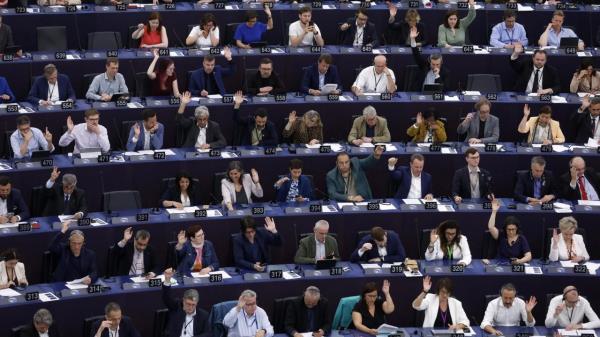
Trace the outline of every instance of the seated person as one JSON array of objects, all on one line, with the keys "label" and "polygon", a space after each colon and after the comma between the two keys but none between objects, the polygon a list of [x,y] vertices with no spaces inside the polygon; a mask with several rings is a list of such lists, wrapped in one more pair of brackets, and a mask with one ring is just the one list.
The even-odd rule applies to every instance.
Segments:
[{"label": "seated person", "polygon": [[219,28],[217,24],[216,17],[211,13],[205,13],[202,17],[198,26],[194,26],[187,37],[185,41],[187,46],[194,46],[200,48],[215,47],[219,45],[220,39],[220,33]]},{"label": "seated person", "polygon": [[16,98],[11,89],[5,77],[0,76],[0,103],[12,103],[16,102]]},{"label": "seated person", "polygon": [[355,263],[388,263],[403,262],[406,258],[406,253],[397,233],[386,230],[378,226],[376,226],[371,229],[371,233],[363,237],[358,244],[357,248],[353,252],[350,260]]},{"label": "seated person", "polygon": [[286,92],[285,85],[277,73],[278,72],[273,71],[273,62],[268,58],[261,58],[258,70],[255,75],[247,79],[247,88],[249,93],[253,95],[263,96],[270,95],[281,94]]},{"label": "seated person", "polygon": [[520,223],[519,219],[513,216],[507,216],[504,221],[504,225],[501,231],[497,229],[495,224],[496,220],[496,216],[500,206],[499,201],[495,200],[492,203],[492,212],[488,224],[488,230],[490,234],[498,243],[496,258],[503,260],[509,260],[511,264],[524,264],[530,262],[532,258],[531,250],[527,240],[520,232]]},{"label": "seated person", "polygon": [[317,260],[330,259],[339,259],[339,253],[337,240],[332,236],[328,234],[330,226],[326,220],[319,220],[314,224],[313,233],[301,239],[298,246],[294,259],[295,264],[316,264]]},{"label": "seated person", "polygon": [[31,127],[31,123],[29,117],[22,115],[16,118],[17,129],[11,134],[10,139],[11,146],[13,153],[14,159],[20,159],[28,157],[31,157],[32,152],[41,150],[53,152],[55,148],[52,142],[52,134],[48,131],[48,127],[43,133],[39,128]]},{"label": "seated person", "polygon": [[430,242],[425,252],[425,258],[427,261],[438,260],[449,260],[451,261],[458,260],[457,264],[468,265],[471,263],[471,254],[467,238],[465,235],[461,234],[460,228],[457,222],[453,220],[445,220],[436,229],[432,229],[430,233]]},{"label": "seated person", "polygon": [[77,179],[76,175],[68,173],[63,175],[62,179],[62,183],[56,185],[56,181],[61,173],[56,166],[54,167],[49,179],[46,183],[44,192],[45,200],[44,216],[59,215],[72,215],[73,219],[77,220],[83,218],[87,213],[87,203],[84,189],[77,188]]},{"label": "seated person", "polygon": [[119,59],[110,56],[106,61],[106,72],[95,76],[86,94],[86,98],[92,100],[109,102],[114,94],[123,94],[129,92],[123,75],[118,72],[119,66]]},{"label": "seated person", "polygon": [[499,136],[499,118],[490,114],[491,108],[491,102],[484,97],[483,97],[474,105],[476,112],[468,113],[464,120],[459,125],[456,132],[460,135],[465,134],[465,139],[464,141],[470,144],[493,143],[498,142]]},{"label": "seated person", "polygon": [[539,115],[540,116],[528,118],[530,114],[530,109],[528,104],[525,104],[523,110],[523,117],[518,127],[518,132],[522,134],[528,134],[527,141],[528,144],[541,144],[545,145],[552,144],[561,144],[565,142],[565,137],[561,130],[559,121],[553,120],[552,117],[552,110],[549,105],[545,105],[540,108]]},{"label": "seated person", "polygon": [[69,226],[69,221],[64,221],[61,230],[55,237],[48,248],[58,260],[57,266],[52,275],[52,282],[66,282],[81,279],[81,283],[88,285],[96,282],[98,276],[95,252],[84,246],[85,237],[82,231],[78,230],[71,231],[66,242],[62,242],[66,237],[66,233]]},{"label": "seated person", "polygon": [[384,294],[383,298],[378,295],[377,287],[375,282],[369,282],[365,284],[360,299],[352,311],[352,321],[348,329],[355,329],[363,333],[374,335],[378,334],[377,330],[379,326],[386,323],[388,315],[392,314],[395,308],[393,300],[390,294],[390,283],[386,278],[380,291]]},{"label": "seated person", "polygon": [[423,289],[412,303],[412,307],[416,310],[421,311],[425,311],[425,315],[423,323],[423,328],[431,328],[450,329],[454,330],[467,328],[470,322],[464,310],[460,301],[453,297],[453,285],[452,280],[446,277],[439,279],[436,283],[436,294],[429,294],[432,284],[430,275],[428,275],[423,278]]},{"label": "seated person", "polygon": [[553,175],[552,171],[545,170],[546,162],[544,158],[540,156],[535,156],[531,158],[530,170],[516,172],[516,183],[514,189],[514,200],[520,202],[532,205],[540,205],[544,203],[550,202],[556,199],[558,195],[558,187]]},{"label": "seated person", "polygon": [[432,179],[431,174],[423,171],[424,167],[424,156],[418,153],[411,155],[409,167],[401,166],[396,169],[395,166],[398,160],[395,156],[388,159],[388,171],[390,171],[390,177],[398,186],[397,192],[394,198],[399,199],[403,199],[407,198],[412,199],[423,199],[431,200],[433,199],[432,188]]},{"label": "seated person", "polygon": [[490,44],[492,47],[501,48],[514,49],[516,42],[526,47],[528,44],[528,40],[524,26],[521,24],[516,22],[516,12],[512,10],[508,9],[504,11],[503,19],[504,21],[493,26],[490,37]]},{"label": "seated person", "polygon": [[365,170],[372,168],[381,157],[383,150],[383,146],[377,146],[372,154],[366,158],[360,159],[356,157],[350,158],[347,152],[341,152],[336,155],[336,167],[331,170],[327,173],[326,179],[328,195],[331,200],[359,202],[372,199],[372,194],[367,177],[366,178]]},{"label": "seated person", "polygon": [[477,149],[470,147],[465,152],[466,166],[455,171],[452,183],[452,194],[454,201],[458,204],[462,202],[462,199],[484,199],[493,200],[492,183],[492,176],[490,172],[479,167],[480,155]]},{"label": "seated person", "polygon": [[279,202],[295,202],[293,201],[302,202],[315,199],[311,180],[308,176],[302,175],[303,167],[303,162],[299,159],[291,159],[289,166],[289,174],[279,179],[274,185],[276,192],[276,201]]},{"label": "seated person", "polygon": [[[150,233],[146,230],[136,230],[135,235],[131,226],[124,230],[123,239],[118,242],[114,247],[117,267],[117,275],[144,276],[149,279],[155,277],[159,272],[158,268],[157,257],[152,246],[149,245]],[[132,243],[132,238],[134,238]]]},{"label": "seated person", "polygon": [[252,10],[245,12],[245,22],[240,24],[236,29],[233,38],[238,48],[248,49],[252,48],[251,43],[259,42],[263,41],[263,34],[268,30],[273,30],[273,20],[270,8],[265,5],[264,10],[267,17],[267,23],[257,22],[257,13]]},{"label": "seated person", "polygon": [[147,24],[140,23],[132,34],[132,39],[136,40],[140,40],[139,48],[168,48],[169,44],[168,42],[167,29],[163,24],[159,12],[152,12],[148,18]]},{"label": "seated person", "polygon": [[551,245],[548,259],[551,261],[571,261],[576,263],[589,261],[590,257],[585,245],[585,242],[582,235],[575,233],[578,227],[576,219],[570,216],[568,217],[564,217],[559,220],[559,226],[560,234],[558,234],[556,228],[553,229],[553,236],[551,240]]},{"label": "seated person", "polygon": [[311,46],[315,45],[320,46],[324,45],[323,37],[318,26],[311,20],[312,16],[312,9],[308,6],[301,6],[299,9],[299,20],[296,21],[290,24],[289,29],[289,45],[293,47],[306,46]]},{"label": "seated person", "polygon": [[[549,304],[545,322],[547,328],[559,327],[567,330],[596,329],[600,328],[600,319],[593,309],[590,303],[585,297],[579,296],[579,292],[575,286],[569,285],[563,289],[563,293],[552,298]],[[584,324],[584,316],[588,322]]]},{"label": "seated person", "polygon": [[515,80],[514,91],[520,92],[541,94],[558,94],[561,90],[560,79],[557,69],[553,66],[547,64],[547,54],[545,50],[538,49],[534,51],[532,58],[523,59],[519,60],[519,55],[523,53],[523,46],[517,43],[510,58],[510,64],[517,75],[517,79]]},{"label": "seated person", "polygon": [[100,116],[99,112],[93,108],[87,110],[84,114],[85,123],[82,123],[75,125],[69,115],[67,119],[67,131],[63,134],[59,140],[59,146],[65,147],[70,145],[74,140],[75,144],[73,153],[80,153],[81,149],[96,148],[101,148],[103,152],[108,152],[110,149],[110,144],[106,128],[99,124]]},{"label": "seated person", "polygon": [[340,44],[346,46],[360,47],[365,46],[370,46],[375,47],[379,46],[379,42],[375,24],[371,22],[368,22],[368,17],[367,10],[363,8],[359,8],[356,13],[355,17],[349,18],[339,28],[341,35],[341,40]]},{"label": "seated person", "polygon": [[322,94],[323,87],[327,84],[337,84],[337,89],[331,93],[341,94],[343,86],[336,66],[332,64],[333,60],[331,54],[321,54],[318,59],[318,63],[305,68],[303,71],[302,81],[300,91],[306,94],[317,96]]},{"label": "seated person", "polygon": [[0,224],[15,223],[28,220],[30,215],[29,210],[23,198],[21,191],[12,187],[10,178],[6,176],[0,176]]},{"label": "seated person", "polygon": [[34,105],[47,106],[59,101],[76,101],[76,96],[68,76],[63,74],[59,74],[55,64],[47,64],[43,69],[43,76],[36,77],[28,94],[28,101]]},{"label": "seated person", "polygon": [[282,242],[281,238],[276,228],[273,218],[265,217],[265,223],[264,228],[257,228],[255,221],[251,216],[246,216],[240,220],[241,225],[240,229],[241,233],[234,236],[233,241],[233,251],[235,266],[246,271],[251,271],[262,272],[266,270],[266,265],[270,263],[271,259],[270,254],[270,246],[281,246]]},{"label": "seated person", "polygon": [[[572,29],[563,27],[563,24],[565,16],[564,12],[561,10],[556,10],[553,14],[552,20],[541,35],[538,41],[539,46],[542,47],[550,46],[559,47],[562,38],[577,38],[577,35]],[[583,41],[579,38],[578,46],[578,50],[583,50],[585,46]]]},{"label": "seated person", "polygon": [[599,200],[600,186],[600,176],[593,167],[586,167],[585,161],[582,157],[576,156],[571,159],[569,163],[569,171],[561,176],[561,190],[562,198],[573,201],[580,200],[590,200],[597,201]]},{"label": "seated person", "polygon": [[[12,30],[10,26],[4,23],[3,24],[2,16],[0,16],[0,53],[6,53],[7,48],[15,45],[13,38]],[[8,4],[8,0],[0,2],[0,7],[4,7]],[[20,49],[16,54],[19,56],[22,56],[22,52]],[[4,6],[1,4],[4,3]]]},{"label": "seated person", "polygon": [[165,280],[162,287],[162,297],[164,305],[168,308],[167,324],[165,331],[168,336],[207,336],[212,334],[211,327],[208,323],[209,314],[199,306],[198,308],[199,296],[197,289],[186,289],[181,299],[171,298],[171,280],[174,274],[173,269],[169,268],[164,271]]},{"label": "seated person", "polygon": [[177,271],[186,275],[193,271],[201,274],[206,274],[219,269],[219,263],[217,255],[212,242],[205,239],[205,233],[200,225],[195,224],[190,226],[187,230],[181,230],[178,235],[178,242],[175,247],[179,263],[177,267]]},{"label": "seated person", "polygon": [[323,143],[323,125],[319,113],[314,110],[309,110],[301,117],[297,119],[296,111],[290,112],[287,123],[282,133],[283,139],[289,139],[289,142],[293,144],[309,144],[311,145]]},{"label": "seated person", "polygon": [[[223,319],[223,324],[228,330],[228,337],[242,337],[246,336],[265,337],[273,337],[274,333],[273,328],[265,311],[262,307],[257,306],[257,293],[248,289],[242,292],[236,305],[227,313]],[[244,328],[243,324],[248,321],[254,322]],[[241,321],[243,317],[244,322]]]},{"label": "seated person", "polygon": [[235,64],[232,58],[230,47],[224,47],[223,50],[224,56],[228,63],[228,67],[224,67],[220,65],[215,65],[216,61],[215,57],[212,55],[205,55],[203,59],[202,68],[193,71],[190,77],[189,89],[193,96],[207,97],[209,95],[214,95],[216,94],[225,95],[226,91],[223,81],[223,76],[227,76],[235,74]]},{"label": "seated person", "polygon": [[144,119],[133,124],[130,130],[126,147],[127,151],[154,150],[159,150],[163,148],[164,129],[164,125],[157,121],[157,114],[155,110],[149,109],[144,109],[142,112],[142,118]]},{"label": "seated person", "polygon": [[33,316],[32,322],[20,330],[18,337],[39,337],[43,336],[54,337],[60,337],[59,329],[57,327],[54,323],[52,315],[49,310],[43,308],[38,310],[37,310]]},{"label": "seated person", "polygon": [[177,174],[173,185],[168,187],[163,193],[159,202],[161,206],[167,208],[171,207],[179,209],[184,209],[184,207],[188,207],[198,205],[201,203],[200,198],[200,187],[196,185],[191,175],[186,172],[182,171]]},{"label": "seated person", "polygon": [[240,145],[265,146],[276,146],[278,143],[278,135],[274,123],[268,120],[268,114],[267,110],[263,108],[257,108],[253,115],[244,117],[240,116],[240,108],[243,98],[241,91],[238,91],[234,96],[234,100],[233,115],[234,121],[241,129],[240,133],[241,137]]},{"label": "seated person", "polygon": [[360,72],[352,86],[352,92],[358,96],[367,93],[394,93],[397,89],[395,76],[393,71],[387,67],[387,58],[383,55],[378,55],[374,57],[373,65],[365,68]]},{"label": "seated person", "polygon": [[404,19],[397,15],[398,7],[392,2],[388,2],[389,16],[387,30],[387,44],[407,46],[411,45],[411,41],[409,35],[412,29],[416,29],[420,33],[416,38],[416,46],[422,46],[427,44],[427,39],[425,26],[421,21],[421,17],[416,9],[411,9],[407,10]]},{"label": "seated person", "polygon": [[104,319],[97,320],[92,324],[90,337],[110,337],[114,336],[125,337],[140,337],[140,334],[129,317],[122,315],[122,311],[120,305],[115,302],[110,302],[105,306],[104,313],[105,311]]},{"label": "seated person", "polygon": [[416,118],[416,123],[409,127],[406,134],[413,139],[410,140],[414,143],[444,143],[447,139],[444,124],[441,120],[436,119],[435,111],[433,108],[428,110],[423,114],[422,112],[418,112]]},{"label": "seated person", "polygon": [[532,314],[532,310],[536,305],[538,300],[532,295],[527,303],[517,295],[517,291],[513,284],[507,283],[502,286],[500,290],[500,296],[490,301],[487,305],[484,317],[480,326],[484,331],[493,336],[504,336],[504,333],[497,328],[513,326],[519,327],[522,321],[527,327],[531,327],[535,326],[535,319]]},{"label": "seated person", "polygon": [[314,337],[323,337],[328,335],[331,331],[331,318],[328,312],[328,302],[327,298],[321,296],[319,288],[314,286],[307,287],[302,296],[298,296],[289,302],[285,311],[285,319],[284,323],[286,333],[291,337],[298,337],[307,332],[312,332]]},{"label": "seated person", "polygon": [[175,67],[173,60],[167,57],[165,58],[159,58],[159,54],[158,49],[153,49],[153,53],[154,57],[147,70],[147,76],[150,80],[151,88],[150,96],[170,96],[179,97],[180,95]]},{"label": "seated person", "polygon": [[348,136],[348,142],[356,146],[359,146],[364,143],[386,143],[391,141],[391,136],[387,124],[387,120],[383,117],[378,116],[374,107],[369,105],[363,109],[362,116],[356,118],[353,122],[352,127]]},{"label": "seated person", "polygon": [[20,262],[17,253],[15,249],[9,249],[0,254],[0,289],[12,288],[17,287],[25,287],[29,284],[27,280],[24,263]]},{"label": "seated person", "polygon": [[413,84],[411,90],[420,91],[425,90],[425,85],[429,85],[440,84],[442,91],[448,90],[450,79],[450,73],[447,67],[443,66],[443,58],[441,54],[437,53],[430,54],[429,58],[424,58],[421,54],[419,47],[417,47],[416,39],[421,33],[421,31],[417,31],[414,27],[410,32],[410,42],[413,58],[420,71],[419,70],[418,78],[415,84]]},{"label": "seated person", "polygon": [[458,17],[458,11],[454,10],[451,10],[446,13],[443,24],[439,25],[438,30],[438,41],[437,46],[441,48],[449,48],[453,46],[461,46],[467,44],[466,37],[468,28],[475,19],[476,15],[475,4],[475,0],[469,0],[469,10],[467,16],[459,20]]},{"label": "seated person", "polygon": [[596,71],[594,67],[593,60],[590,58],[584,58],[581,62],[579,69],[574,73],[570,85],[570,93],[577,93],[581,92],[591,94],[600,94],[600,72]]},{"label": "seated person", "polygon": [[259,180],[258,172],[253,167],[251,170],[251,174],[245,173],[241,161],[231,161],[228,166],[225,178],[221,179],[221,190],[223,199],[222,203],[230,210],[233,210],[235,204],[251,204],[253,201],[251,195],[253,194],[259,198],[263,198],[263,190]]},{"label": "seated person", "polygon": [[575,142],[575,143],[584,144],[591,138],[597,141],[600,141],[600,97],[596,97],[590,98],[587,96],[583,98],[582,103],[575,113],[572,114],[570,118],[570,123]]},{"label": "seated person", "polygon": [[221,148],[226,146],[227,142],[221,131],[220,126],[217,122],[209,120],[210,114],[207,106],[199,106],[195,108],[194,115],[195,121],[183,116],[186,107],[191,100],[191,96],[190,92],[185,92],[181,97],[180,104],[175,120],[178,127],[182,128],[186,136],[181,147],[187,148],[210,149]]}]

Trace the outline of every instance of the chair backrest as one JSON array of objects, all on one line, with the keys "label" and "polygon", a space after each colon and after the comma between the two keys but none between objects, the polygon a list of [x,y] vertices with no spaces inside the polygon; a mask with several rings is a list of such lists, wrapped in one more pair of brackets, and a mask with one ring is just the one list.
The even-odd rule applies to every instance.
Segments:
[{"label": "chair backrest", "polygon": [[129,48],[139,48],[140,43],[140,39],[133,39],[132,36],[133,32],[137,30],[137,26],[129,26],[128,30],[127,41],[128,41],[127,46]]},{"label": "chair backrest", "polygon": [[66,27],[64,26],[42,26],[40,27],[36,27],[37,33],[37,51],[63,51],[67,50]]},{"label": "chair backrest", "polygon": [[[549,256],[551,243],[553,234],[553,230],[556,229],[559,234],[560,232],[559,228],[555,227],[546,228],[542,250],[542,254],[541,259],[548,259]],[[574,233],[577,234],[582,235],[585,246],[591,256],[592,255],[591,250],[592,247],[588,244],[585,229],[578,226]]]},{"label": "chair backrest", "polygon": [[291,23],[290,22],[285,22],[284,24],[283,39],[282,39],[284,47],[289,45],[289,27]]},{"label": "chair backrest", "polygon": [[100,32],[92,32],[88,33],[88,39],[87,50],[116,50],[122,48],[122,40],[120,32],[114,31],[102,31]]},{"label": "chair backrest", "polygon": [[355,246],[358,246],[359,242],[366,236],[370,234],[372,232],[369,230],[360,230],[362,231],[358,231],[356,234]]},{"label": "chair backrest", "polygon": [[81,92],[79,94],[80,97],[85,97],[86,94],[95,76],[96,76],[100,73],[88,73],[83,75],[82,82]]},{"label": "chair backrest", "polygon": [[119,260],[117,256],[117,252],[116,245],[113,245],[108,248],[107,252],[106,267],[106,277],[110,277],[118,275]]},{"label": "chair backrest", "polygon": [[105,192],[103,196],[103,211],[106,212],[117,211],[131,209],[138,209],[142,207],[141,203],[141,199],[139,191],[131,190],[124,190],[120,191],[115,191]]},{"label": "chair backrest", "polygon": [[177,241],[171,241],[167,242],[167,250],[165,264],[165,269],[170,268],[177,269],[178,265],[178,261],[177,254],[175,248]]},{"label": "chair backrest", "polygon": [[166,308],[161,308],[163,309],[159,309],[154,312],[153,331],[153,337],[161,337],[165,336],[165,327],[167,326],[168,314],[168,309]]},{"label": "chair backrest", "polygon": [[489,294],[485,295],[485,305],[487,306],[489,302],[490,302],[499,296],[498,294]]},{"label": "chair backrest", "polygon": [[483,93],[496,93],[502,91],[501,79],[499,74],[468,74],[467,83],[467,91],[475,90],[479,91]]},{"label": "chair backrest", "polygon": [[11,145],[10,138],[14,130],[7,130],[4,132],[4,136],[2,139],[1,153],[1,157],[6,159],[10,159],[14,157],[14,153]]},{"label": "chair backrest", "polygon": [[43,252],[42,259],[42,269],[41,274],[42,272],[41,279],[42,283],[48,283],[50,282],[52,278],[52,274],[56,268],[57,264],[57,260],[53,253],[51,251],[47,250]]},{"label": "chair backrest", "polygon": [[227,337],[228,328],[222,323],[225,316],[231,309],[237,305],[238,301],[232,300],[234,301],[228,301],[217,303],[212,306],[211,311],[209,317],[209,326],[212,326],[213,336],[216,337]]},{"label": "chair backrest", "polygon": [[136,72],[135,77],[135,90],[136,96],[141,97],[143,98],[147,96],[151,96],[151,83],[148,77],[146,72]]},{"label": "chair backrest", "polygon": [[96,333],[95,332],[91,334],[91,330],[92,326],[96,321],[104,319],[104,315],[96,315],[98,316],[93,316],[85,318],[84,317],[83,328],[83,332],[82,336],[88,336],[93,335]]},{"label": "chair backrest", "polygon": [[217,172],[213,174],[213,183],[212,194],[211,196],[215,204],[218,204],[222,202],[223,198],[221,190],[221,180],[225,178],[226,176],[226,172]]},{"label": "chair backrest", "polygon": [[430,234],[432,230],[433,229],[422,229],[420,233],[419,234],[419,242],[418,240],[419,246],[419,255],[420,259],[424,259],[425,257],[425,252],[426,248],[429,244],[430,240]]},{"label": "chair backrest", "polygon": [[129,133],[134,124],[139,121],[133,120],[127,120],[121,122],[121,128],[120,132],[121,136],[121,140],[126,144],[121,144],[122,148],[125,149],[127,144]]},{"label": "chair backrest", "polygon": [[245,70],[244,77],[244,91],[247,92],[249,91],[248,83],[251,78],[257,73],[258,69],[259,68],[249,68]]},{"label": "chair backrest", "polygon": [[[169,177],[161,179],[160,188],[161,193],[164,193],[167,189],[172,187],[175,186],[176,178],[177,177]],[[200,182],[198,178],[192,178],[192,184],[197,187],[199,186]]]},{"label": "chair backrest", "polygon": [[30,209],[32,218],[33,217],[43,216],[44,211],[46,202],[45,191],[45,186],[36,186],[32,188],[31,197],[31,202]]},{"label": "chair backrest", "polygon": [[235,23],[230,23],[226,24],[225,35],[225,41],[221,42],[221,44],[225,45],[230,44],[234,46],[236,45],[234,38],[234,35],[237,28],[237,27],[242,23],[239,22]]},{"label": "chair backrest", "polygon": [[285,333],[285,318],[289,303],[296,299],[296,295],[291,297],[279,298],[274,299],[273,310],[271,315],[273,328],[275,333]]},{"label": "chair backrest", "polygon": [[497,250],[498,246],[497,242],[498,241],[493,238],[488,230],[487,230],[483,233],[482,248],[482,253],[481,257],[484,259],[491,259],[495,258],[497,254]]},{"label": "chair backrest", "polygon": [[351,316],[352,314],[352,310],[356,304],[360,299],[360,295],[354,295],[356,296],[345,297],[341,298],[336,309],[333,320],[332,325],[332,329],[338,330],[339,329],[348,327],[352,320]]},{"label": "chair backrest", "polygon": [[10,336],[13,337],[20,337],[21,333],[21,331],[25,329],[29,325],[22,325],[15,327],[11,328],[11,332]]},{"label": "chair backrest", "polygon": [[421,91],[422,83],[417,83],[418,75],[420,70],[417,65],[406,65],[404,69],[403,91]]}]

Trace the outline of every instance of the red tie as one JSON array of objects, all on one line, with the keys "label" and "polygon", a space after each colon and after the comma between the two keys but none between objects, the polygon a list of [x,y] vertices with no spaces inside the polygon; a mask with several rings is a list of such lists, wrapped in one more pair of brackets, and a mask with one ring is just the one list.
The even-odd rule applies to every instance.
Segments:
[{"label": "red tie", "polygon": [[196,252],[196,256],[192,269],[193,272],[197,272],[201,271],[202,267],[202,247],[198,248],[195,248]]},{"label": "red tie", "polygon": [[584,176],[580,176],[579,179],[579,188],[581,196],[581,200],[588,200],[588,196],[586,191],[585,189],[585,185]]}]

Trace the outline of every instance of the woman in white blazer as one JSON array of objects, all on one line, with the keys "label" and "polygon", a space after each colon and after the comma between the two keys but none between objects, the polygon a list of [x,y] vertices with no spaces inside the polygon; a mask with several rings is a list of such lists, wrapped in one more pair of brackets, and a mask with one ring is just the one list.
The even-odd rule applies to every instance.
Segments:
[{"label": "woman in white blazer", "polygon": [[[225,178],[221,180],[221,190],[223,198],[223,204],[230,210],[234,209],[233,205],[237,203],[252,203],[252,194],[257,197],[263,197],[263,190],[259,181],[259,175],[255,169],[251,169],[251,174],[244,173],[243,167],[241,161],[231,161],[229,165]],[[240,201],[237,197],[241,197]]]},{"label": "woman in white blazer", "polygon": [[437,229],[432,230],[430,234],[430,242],[425,252],[425,257],[427,261],[444,259],[451,260],[459,260],[457,264],[469,265],[472,259],[467,237],[461,234],[458,224],[453,220],[446,220],[439,225]]},{"label": "woman in white blazer", "polygon": [[575,234],[577,227],[577,220],[570,216],[569,217],[565,217],[559,220],[559,224],[560,234],[558,234],[556,229],[553,230],[553,235],[549,257],[549,261],[565,261],[569,260],[577,263],[578,262],[590,260],[589,254],[586,248],[582,235]]},{"label": "woman in white blazer", "polygon": [[430,275],[423,278],[423,290],[415,299],[412,303],[412,307],[416,310],[421,311],[425,310],[425,315],[423,325],[424,328],[461,329],[468,327],[470,323],[460,301],[451,297],[453,288],[450,278],[442,278],[436,282],[437,294],[428,294],[432,284]]},{"label": "woman in white blazer", "polygon": [[4,289],[13,286],[27,286],[28,284],[26,277],[24,264],[18,261],[18,258],[15,249],[10,249],[2,254],[0,264],[0,289]]}]

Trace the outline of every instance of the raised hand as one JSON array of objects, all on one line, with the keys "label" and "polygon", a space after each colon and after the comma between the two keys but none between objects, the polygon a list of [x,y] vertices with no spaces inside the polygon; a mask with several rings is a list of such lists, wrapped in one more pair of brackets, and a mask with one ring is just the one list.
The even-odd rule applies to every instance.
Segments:
[{"label": "raised hand", "polygon": [[520,54],[523,53],[524,49],[522,44],[520,43],[516,43],[514,44],[514,48],[513,52],[516,54]]},{"label": "raised hand", "polygon": [[50,180],[53,182],[55,182],[58,177],[59,177],[61,173],[62,172],[58,171],[58,167],[54,166],[52,171],[51,173]]},{"label": "raised hand", "polygon": [[140,125],[137,123],[136,122],[133,126],[134,134],[134,136],[137,140],[139,136],[141,132],[141,130]]},{"label": "raised hand", "polygon": [[275,184],[275,185],[279,187],[284,183],[290,179],[287,177],[283,177],[279,179]]},{"label": "raised hand", "polygon": [[416,26],[415,27],[411,27],[410,31],[409,36],[411,40],[414,39],[416,39],[418,37],[419,33]]},{"label": "raised hand", "polygon": [[276,233],[277,231],[275,221],[270,217],[265,217],[265,229],[273,233]]},{"label": "raised hand", "polygon": [[191,101],[191,96],[192,96],[190,92],[189,91],[185,91],[180,97],[180,105],[184,106],[190,103]]},{"label": "raised hand", "polygon": [[158,48],[152,48],[152,52],[155,59],[159,58],[160,54],[159,56],[159,52]]},{"label": "raised hand", "polygon": [[422,116],[422,112],[418,112],[416,118],[416,123],[417,125],[421,125],[422,124],[424,120]]},{"label": "raised hand", "polygon": [[291,112],[290,112],[288,117],[288,121],[291,125],[292,124],[297,120],[296,112],[295,110]]},{"label": "raised hand", "polygon": [[49,146],[51,142],[52,144],[52,137],[53,137],[52,133],[49,132],[48,127],[45,128],[44,137],[49,144]]},{"label": "raised hand", "polygon": [[390,14],[390,16],[395,17],[398,9],[394,3],[390,1],[391,2],[387,2],[388,9]]},{"label": "raised hand", "polygon": [[389,295],[390,287],[390,283],[386,278],[383,282],[382,289],[382,293],[386,295]]},{"label": "raised hand", "polygon": [[251,171],[251,175],[252,181],[256,184],[260,183],[259,182],[259,177],[258,173],[256,169],[252,168]]},{"label": "raised hand", "polygon": [[553,230],[552,242],[552,246],[557,248],[559,240],[559,236],[555,227]]},{"label": "raised hand", "polygon": [[180,230],[177,236],[178,240],[178,244],[181,245],[185,244],[187,241],[185,230]]},{"label": "raised hand", "polygon": [[422,281],[423,289],[424,292],[429,292],[432,286],[431,277],[428,275],[426,275],[423,279]]},{"label": "raised hand", "polygon": [[581,109],[582,111],[587,109],[591,104],[590,96],[589,94],[583,97],[581,105]]},{"label": "raised hand", "polygon": [[144,29],[145,27],[146,26],[142,23],[141,23],[137,25],[137,29],[140,30]]},{"label": "raised hand", "polygon": [[532,312],[533,308],[537,305],[537,301],[535,296],[530,296],[529,300],[526,303],[526,311],[528,312]]},{"label": "raised hand", "polygon": [[133,231],[132,227],[129,227],[124,230],[123,240],[126,242],[128,242],[133,236]]},{"label": "raised hand", "polygon": [[232,54],[231,49],[227,46],[226,45],[223,49],[224,56],[226,60],[230,61],[232,58]]},{"label": "raised hand", "polygon": [[236,91],[233,97],[234,103],[235,106],[238,107],[242,104],[243,100],[243,95],[241,90],[237,91]]},{"label": "raised hand", "polygon": [[74,124],[72,120],[71,116],[68,116],[67,119],[66,124],[67,122],[67,128],[70,133],[73,130],[74,126]]},{"label": "raised hand", "polygon": [[526,117],[530,115],[530,108],[528,104],[525,104],[523,108],[523,115]]},{"label": "raised hand", "polygon": [[393,167],[397,164],[398,160],[396,157],[392,157],[388,159],[388,166]]},{"label": "raised hand", "polygon": [[374,157],[377,159],[379,159],[382,154],[383,154],[385,147],[380,145],[378,146],[376,146],[374,150]]},{"label": "raised hand", "polygon": [[171,268],[169,268],[164,271],[164,284],[170,284],[171,282],[171,278],[173,277],[174,273],[173,269]]},{"label": "raised hand", "polygon": [[371,250],[372,248],[373,247],[371,243],[367,242],[362,245],[361,249],[363,252]]},{"label": "raised hand", "polygon": [[500,208],[500,204],[498,200],[497,199],[493,199],[491,205],[492,203],[492,212],[497,212]]}]

